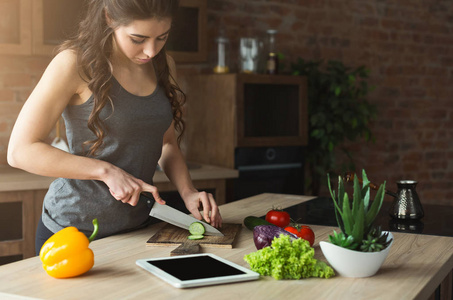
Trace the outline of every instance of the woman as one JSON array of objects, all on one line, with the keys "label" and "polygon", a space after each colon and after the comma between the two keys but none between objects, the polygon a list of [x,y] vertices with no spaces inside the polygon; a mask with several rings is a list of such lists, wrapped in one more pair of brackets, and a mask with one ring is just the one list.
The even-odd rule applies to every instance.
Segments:
[{"label": "woman", "polygon": [[[142,192],[150,192],[158,203],[166,204],[151,181],[158,163],[177,188],[188,210],[198,219],[203,218],[198,210],[202,205],[204,219],[217,227],[221,226],[222,219],[212,195],[197,191],[193,186],[179,146],[175,131],[184,132],[181,112],[184,96],[175,81],[175,63],[165,52],[164,48],[178,4],[176,0],[90,0],[86,18],[81,23],[77,37],[63,44],[61,50],[51,62],[21,111],[12,132],[8,150],[8,161],[10,165],[37,174],[59,178],[51,184],[44,200],[42,217],[39,224],[36,239],[36,250],[38,254],[43,243],[54,233],[67,226],[74,226],[88,234],[92,229],[92,220],[97,217],[100,225],[98,237],[103,237],[145,226],[148,222],[149,209],[146,202],[139,197]],[[65,121],[70,154],[44,143],[61,114]]]}]

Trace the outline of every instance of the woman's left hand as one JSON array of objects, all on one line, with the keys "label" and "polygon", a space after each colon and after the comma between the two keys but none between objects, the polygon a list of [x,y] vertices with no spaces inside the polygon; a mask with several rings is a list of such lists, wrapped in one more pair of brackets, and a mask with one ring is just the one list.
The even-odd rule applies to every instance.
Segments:
[{"label": "woman's left hand", "polygon": [[[212,194],[204,192],[193,191],[184,195],[183,199],[186,207],[193,216],[199,220],[203,219],[210,224],[215,227],[221,227],[222,223],[222,218],[218,207]],[[199,210],[202,206],[203,210],[203,217]]]}]

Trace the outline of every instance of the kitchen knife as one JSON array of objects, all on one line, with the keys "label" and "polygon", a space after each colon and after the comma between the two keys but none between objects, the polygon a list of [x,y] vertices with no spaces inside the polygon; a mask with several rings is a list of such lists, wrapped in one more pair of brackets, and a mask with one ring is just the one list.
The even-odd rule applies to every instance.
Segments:
[{"label": "kitchen knife", "polygon": [[152,202],[154,202],[149,215],[156,218],[181,228],[187,229],[188,231],[190,225],[194,222],[199,222],[203,224],[205,228],[205,235],[225,236],[221,232],[214,227],[207,223],[199,220],[180,211],[167,205],[163,205],[156,202],[154,200],[152,197],[142,193],[143,196],[147,198],[147,202],[150,207]]}]

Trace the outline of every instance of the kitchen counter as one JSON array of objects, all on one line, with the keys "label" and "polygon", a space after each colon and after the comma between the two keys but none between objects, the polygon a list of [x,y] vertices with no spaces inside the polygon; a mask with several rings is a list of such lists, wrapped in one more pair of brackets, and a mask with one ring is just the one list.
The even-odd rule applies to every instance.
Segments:
[{"label": "kitchen counter", "polygon": [[[18,234],[11,234],[9,229],[4,227],[0,229],[0,257],[12,257],[21,256],[25,258],[31,257],[35,255],[34,245],[36,228],[42,211],[42,203],[49,186],[54,178],[36,175],[17,169],[7,166],[2,166],[0,169],[0,218],[13,218],[14,222],[10,224],[11,227],[18,228]],[[189,162],[188,165],[190,174],[195,188],[213,193],[217,203],[222,204],[226,202],[226,180],[230,178],[234,178],[238,177],[238,171],[233,169],[223,168],[215,166]],[[154,178],[154,184],[169,203],[181,205],[179,201],[171,196],[177,194],[176,189],[166,176],[163,171],[156,171]]]},{"label": "kitchen counter", "polygon": [[29,173],[20,169],[13,168],[8,166],[0,166],[0,192],[24,191],[29,190],[33,190],[48,189],[49,185],[56,178],[41,176]]},{"label": "kitchen counter", "polygon": [[[336,276],[330,279],[313,278],[300,280],[275,280],[271,277],[262,277],[256,281],[187,289],[176,289],[135,265],[136,259],[167,256],[174,247],[146,247],[146,241],[166,224],[158,223],[142,230],[93,241],[90,246],[95,254],[95,265],[88,273],[76,278],[60,280],[50,277],[43,271],[39,259],[35,257],[0,267],[0,297],[13,299],[21,297],[29,297],[49,299],[195,299],[205,298],[226,299],[278,299],[282,298],[309,299],[428,299],[442,282],[452,282],[451,271],[453,267],[453,238],[437,236],[394,232],[395,241],[384,264],[375,276],[367,278],[347,278]],[[309,200],[314,197],[270,194],[263,194],[223,205],[220,209],[225,223],[240,223],[248,215],[263,216],[271,206],[289,207]],[[231,249],[211,248],[202,248],[204,252],[210,252],[243,266],[248,267],[242,256],[256,250],[252,238],[252,232],[243,227]],[[316,238],[314,246],[316,258],[324,260],[319,244],[320,240],[326,240],[335,228],[328,226],[312,225]]]},{"label": "kitchen counter", "polygon": [[[42,176],[29,173],[25,171],[7,166],[0,166],[0,192],[8,191],[17,191],[32,190],[47,189],[51,182],[56,178]],[[190,175],[193,181],[202,180],[212,180],[234,178],[238,177],[238,172],[237,170],[225,168],[209,165],[193,163],[188,163]],[[154,178],[154,182],[156,185],[169,183],[169,180],[163,171],[156,171]]]}]

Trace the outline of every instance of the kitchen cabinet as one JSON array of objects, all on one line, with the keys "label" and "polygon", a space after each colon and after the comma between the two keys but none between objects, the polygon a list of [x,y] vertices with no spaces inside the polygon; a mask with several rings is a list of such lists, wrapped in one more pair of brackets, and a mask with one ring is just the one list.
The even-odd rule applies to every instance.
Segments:
[{"label": "kitchen cabinet", "polygon": [[32,21],[32,0],[0,0],[0,13],[1,17],[0,26],[0,54],[21,54],[26,55],[31,54],[32,34],[31,35]]},{"label": "kitchen cabinet", "polygon": [[306,78],[301,76],[249,74],[202,74],[188,77],[186,80],[188,101],[186,105],[187,113],[186,121],[187,125],[187,159],[199,162],[233,168],[237,167],[235,163],[235,153],[239,149],[265,147],[297,147],[307,145],[308,136],[307,87]]},{"label": "kitchen cabinet", "polygon": [[33,9],[32,20],[33,24],[32,29],[32,54],[37,55],[53,55],[56,48],[59,44],[69,37],[77,33],[77,25],[82,18],[84,6],[87,0],[33,0]]},{"label": "kitchen cabinet", "polygon": [[[0,54],[13,55],[36,55],[51,56],[55,54],[56,47],[63,41],[76,33],[77,25],[83,16],[86,0],[0,0],[0,12],[2,19],[0,23]],[[168,53],[178,62],[197,62],[206,61],[207,54],[206,33],[206,0],[181,0],[177,20],[167,43]]]},{"label": "kitchen cabinet", "polygon": [[35,256],[35,235],[37,224],[41,214],[42,206],[42,202],[47,189],[41,189],[39,190],[16,191],[0,192],[0,222],[2,230],[0,230],[0,264],[11,262],[18,260]]},{"label": "kitchen cabinet", "polygon": [[2,0],[0,3],[0,9],[3,19],[0,23],[0,54],[19,55],[50,55],[54,54],[55,48],[58,44],[71,35],[75,33],[76,27],[82,13],[85,0]]},{"label": "kitchen cabinet", "polygon": [[179,10],[173,25],[173,27],[166,45],[166,49],[176,62],[186,63],[193,62],[202,62],[207,60],[207,30],[206,26],[207,20],[207,15],[206,11],[207,7],[207,0],[181,0]]},{"label": "kitchen cabinet", "polygon": [[188,160],[239,170],[238,178],[227,181],[227,203],[262,193],[303,194],[304,179],[305,149],[308,139],[307,82],[306,77],[285,75],[243,74],[207,74],[193,75],[186,78],[186,143],[185,152]]}]

